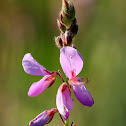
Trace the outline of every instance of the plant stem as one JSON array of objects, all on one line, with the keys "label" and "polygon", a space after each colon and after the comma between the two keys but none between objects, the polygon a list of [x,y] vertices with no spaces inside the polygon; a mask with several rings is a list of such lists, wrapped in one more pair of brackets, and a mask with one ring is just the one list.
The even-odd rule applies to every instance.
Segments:
[{"label": "plant stem", "polygon": [[70,126],[68,125],[69,123],[69,119],[65,121],[65,125],[63,126]]}]

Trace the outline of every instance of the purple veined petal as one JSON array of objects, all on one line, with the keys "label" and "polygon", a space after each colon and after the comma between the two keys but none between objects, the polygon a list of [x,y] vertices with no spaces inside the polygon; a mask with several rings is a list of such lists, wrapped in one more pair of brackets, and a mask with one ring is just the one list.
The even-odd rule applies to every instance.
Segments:
[{"label": "purple veined petal", "polygon": [[90,93],[84,85],[81,86],[75,85],[74,84],[73,89],[74,93],[77,99],[84,105],[91,107],[94,103],[94,101]]},{"label": "purple veined petal", "polygon": [[47,110],[41,113],[36,117],[32,120],[30,121],[29,126],[43,126],[51,121],[54,115],[57,111],[57,109],[56,108],[52,108],[54,109]]},{"label": "purple veined petal", "polygon": [[29,89],[28,94],[28,96],[33,97],[34,97],[40,94],[47,88],[51,86],[54,82],[56,80],[57,74],[53,74],[55,75],[45,75],[40,81],[36,82],[33,83]]},{"label": "purple veined petal", "polygon": [[52,72],[49,71],[41,65],[34,59],[30,53],[26,53],[28,54],[25,54],[22,61],[22,65],[25,72],[32,75],[48,75]]},{"label": "purple veined petal", "polygon": [[64,116],[66,115],[66,112],[70,112],[73,108],[73,103],[70,92],[68,85],[65,83],[64,83],[59,87],[56,98],[56,102],[57,108],[60,114]]},{"label": "purple veined petal", "polygon": [[72,72],[74,71],[76,75],[78,75],[82,69],[83,67],[83,60],[82,56],[77,50],[77,49],[67,46],[65,48],[64,46],[61,50],[60,48],[60,63],[64,72],[69,79],[73,78],[72,77]]}]

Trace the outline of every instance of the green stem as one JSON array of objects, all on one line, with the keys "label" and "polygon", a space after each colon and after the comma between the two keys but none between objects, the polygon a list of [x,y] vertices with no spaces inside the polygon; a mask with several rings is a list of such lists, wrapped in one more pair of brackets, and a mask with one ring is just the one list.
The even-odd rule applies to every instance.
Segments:
[{"label": "green stem", "polygon": [[63,126],[70,126],[68,125],[69,123],[69,119],[65,121],[65,125]]}]

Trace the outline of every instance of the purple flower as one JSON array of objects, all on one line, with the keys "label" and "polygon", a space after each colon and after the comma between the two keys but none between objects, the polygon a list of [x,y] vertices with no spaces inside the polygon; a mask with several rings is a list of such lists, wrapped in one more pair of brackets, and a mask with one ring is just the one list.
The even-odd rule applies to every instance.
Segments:
[{"label": "purple flower", "polygon": [[74,84],[73,89],[74,93],[76,97],[80,102],[81,103],[84,105],[91,107],[94,103],[94,101],[90,93],[84,85],[81,86],[75,85]]},{"label": "purple flower", "polygon": [[65,46],[67,47],[65,47],[60,50],[60,62],[63,70],[66,75],[69,79],[69,84],[73,86],[73,90],[76,97],[82,104],[88,106],[92,106],[94,103],[93,99],[89,91],[86,89],[85,84],[89,83],[88,82],[88,79],[87,82],[82,82],[83,78],[77,77],[76,77],[81,71],[83,67],[83,59],[81,55],[75,48],[69,47]]},{"label": "purple flower", "polygon": [[65,83],[64,83],[61,85],[60,86],[58,90],[56,98],[56,102],[57,108],[60,114],[64,116],[64,117],[66,121],[69,115],[69,113],[73,108],[73,102],[71,97],[71,93],[69,88],[67,84]]},{"label": "purple flower", "polygon": [[37,96],[38,95],[43,92],[46,88],[50,87],[55,81],[57,77],[57,72],[51,72],[49,71],[41,65],[34,59],[30,53],[26,53],[28,54],[25,54],[23,59],[22,61],[22,65],[24,69],[25,72],[32,75],[43,75],[41,76],[45,75],[40,81],[36,82],[33,83],[29,89],[28,96],[33,97]]},{"label": "purple flower", "polygon": [[57,109],[56,108],[52,108],[54,109],[47,110],[41,113],[31,121],[30,120],[29,126],[44,126],[44,125],[49,123],[52,119],[54,115],[57,111]]},{"label": "purple flower", "polygon": [[83,59],[80,53],[74,48],[67,46],[61,49],[60,50],[60,63],[64,72],[69,79],[73,78],[72,77],[72,72],[74,72],[76,76],[80,73],[83,67]]}]

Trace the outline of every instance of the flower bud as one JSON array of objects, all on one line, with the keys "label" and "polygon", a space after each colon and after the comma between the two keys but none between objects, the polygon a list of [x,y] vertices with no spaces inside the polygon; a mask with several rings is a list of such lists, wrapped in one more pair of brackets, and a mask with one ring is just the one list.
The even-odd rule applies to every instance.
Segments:
[{"label": "flower bud", "polygon": [[70,31],[66,31],[65,33],[61,33],[60,35],[61,41],[62,39],[63,46],[68,46],[72,43],[72,39]]},{"label": "flower bud", "polygon": [[59,28],[61,32],[65,32],[66,28],[66,27],[62,22],[57,19],[57,23]]},{"label": "flower bud", "polygon": [[67,46],[71,45],[72,41],[72,39],[70,31],[66,31],[65,34],[65,42],[64,40],[65,46]]},{"label": "flower bud", "polygon": [[62,0],[62,10],[67,16],[68,14],[68,16],[72,21],[75,17],[75,9],[73,4],[71,0]]},{"label": "flower bud", "polygon": [[62,48],[63,47],[63,43],[61,37],[59,36],[57,37],[55,37],[55,41],[56,45],[58,48]]},{"label": "flower bud", "polygon": [[67,0],[62,0],[62,8],[60,16],[61,14],[62,16],[61,20],[62,19],[61,21],[67,26],[68,29],[71,25],[71,23],[75,18],[75,9],[71,0],[65,1]]},{"label": "flower bud", "polygon": [[73,21],[69,29],[71,33],[72,38],[77,34],[78,30],[78,24],[76,23],[76,19],[74,20]]}]

